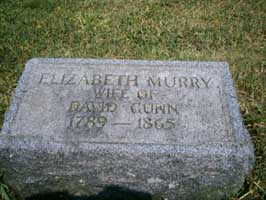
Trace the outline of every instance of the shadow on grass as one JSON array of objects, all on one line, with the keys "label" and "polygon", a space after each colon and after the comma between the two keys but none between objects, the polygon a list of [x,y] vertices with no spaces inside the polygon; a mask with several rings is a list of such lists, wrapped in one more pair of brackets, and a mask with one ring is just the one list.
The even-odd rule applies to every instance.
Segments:
[{"label": "shadow on grass", "polygon": [[149,193],[133,190],[128,189],[128,188],[117,186],[107,186],[100,192],[96,195],[88,196],[74,196],[70,194],[67,192],[61,192],[43,193],[37,194],[30,197],[26,198],[26,200],[152,200],[152,198],[150,194]]}]

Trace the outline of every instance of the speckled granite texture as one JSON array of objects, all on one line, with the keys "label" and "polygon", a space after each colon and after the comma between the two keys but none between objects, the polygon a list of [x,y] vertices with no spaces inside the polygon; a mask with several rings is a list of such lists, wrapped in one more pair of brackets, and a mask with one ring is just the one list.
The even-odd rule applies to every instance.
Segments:
[{"label": "speckled granite texture", "polygon": [[254,162],[254,154],[251,140],[243,124],[228,64],[223,62],[207,62],[112,60],[76,59],[58,59],[36,58],[28,62],[14,94],[12,103],[6,115],[0,138],[0,168],[4,170],[8,180],[24,197],[39,193],[65,190],[74,195],[91,195],[99,192],[106,186],[117,185],[167,199],[221,199],[237,192],[241,187]]}]

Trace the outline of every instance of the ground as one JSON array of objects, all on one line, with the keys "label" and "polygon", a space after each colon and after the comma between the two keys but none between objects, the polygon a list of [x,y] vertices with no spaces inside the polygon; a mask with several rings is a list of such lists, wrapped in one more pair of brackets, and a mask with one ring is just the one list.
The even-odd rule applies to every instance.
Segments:
[{"label": "ground", "polygon": [[[224,61],[229,63],[233,79],[237,88],[239,103],[243,116],[245,125],[250,132],[255,149],[256,159],[256,164],[251,174],[247,179],[242,189],[232,200],[266,199],[266,1],[262,0],[228,1],[216,0],[212,1],[180,0],[148,0],[144,1],[136,0],[127,1],[119,0],[106,1],[88,0],[64,0],[53,1],[49,0],[0,0],[0,129],[2,125],[4,114],[10,103],[12,93],[23,70],[26,60],[35,57],[109,58],[134,59],[179,60]],[[0,182],[0,200],[14,199],[13,195],[9,193],[4,185]]]}]

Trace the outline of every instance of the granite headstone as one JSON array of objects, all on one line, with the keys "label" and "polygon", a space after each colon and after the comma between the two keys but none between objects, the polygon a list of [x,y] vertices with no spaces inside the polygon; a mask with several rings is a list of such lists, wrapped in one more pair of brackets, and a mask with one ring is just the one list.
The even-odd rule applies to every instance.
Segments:
[{"label": "granite headstone", "polygon": [[237,192],[241,187],[254,162],[254,153],[250,138],[243,124],[228,64],[223,62],[142,61],[128,60],[61,59],[34,58],[28,61],[15,92],[0,135],[0,168],[4,170],[9,184],[14,186],[24,197],[38,193],[65,190],[74,195],[90,195],[98,193],[106,186],[119,186],[143,192],[166,199],[221,199]]}]

